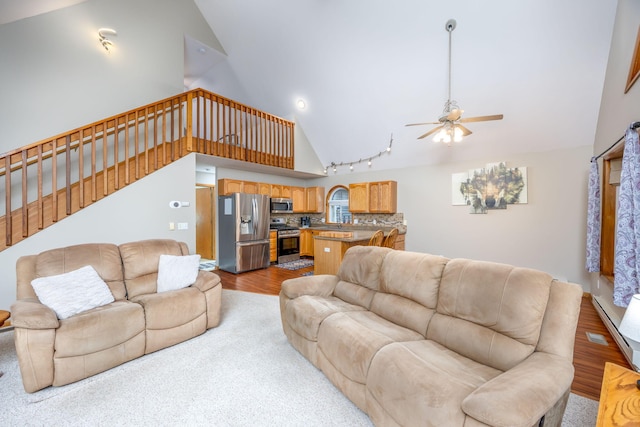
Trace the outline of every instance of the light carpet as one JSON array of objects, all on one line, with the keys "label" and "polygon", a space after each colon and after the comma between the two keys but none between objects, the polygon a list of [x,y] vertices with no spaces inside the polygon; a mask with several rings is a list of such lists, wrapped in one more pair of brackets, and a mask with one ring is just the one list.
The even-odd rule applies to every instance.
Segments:
[{"label": "light carpet", "polygon": [[[199,337],[143,357],[87,379],[62,387],[51,387],[32,394],[25,393],[22,387],[13,341],[13,332],[0,333],[0,370],[5,374],[0,379],[0,425],[59,425],[63,426],[86,425],[178,425],[255,426],[372,426],[370,420],[329,382],[322,373],[290,346],[282,331],[277,297],[236,291],[223,290],[221,324]],[[562,426],[594,426],[597,414],[597,402],[572,394]]]}]

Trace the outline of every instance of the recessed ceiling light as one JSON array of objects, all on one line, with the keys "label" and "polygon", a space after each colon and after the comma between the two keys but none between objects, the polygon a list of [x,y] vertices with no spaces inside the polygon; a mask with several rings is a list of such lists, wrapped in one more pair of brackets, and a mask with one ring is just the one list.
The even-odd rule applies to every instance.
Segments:
[{"label": "recessed ceiling light", "polygon": [[304,100],[303,99],[299,99],[296,101],[296,105],[298,109],[302,110],[306,108],[306,104]]}]

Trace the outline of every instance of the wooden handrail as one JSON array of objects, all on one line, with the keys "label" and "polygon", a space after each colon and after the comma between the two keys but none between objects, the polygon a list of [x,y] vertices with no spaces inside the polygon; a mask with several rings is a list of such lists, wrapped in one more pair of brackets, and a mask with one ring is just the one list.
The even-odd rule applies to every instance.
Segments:
[{"label": "wooden handrail", "polygon": [[290,169],[294,167],[294,123],[202,89],[187,92],[136,108],[5,153],[0,154],[0,186],[5,191],[4,216],[0,218],[0,251],[127,185],[192,152]]}]

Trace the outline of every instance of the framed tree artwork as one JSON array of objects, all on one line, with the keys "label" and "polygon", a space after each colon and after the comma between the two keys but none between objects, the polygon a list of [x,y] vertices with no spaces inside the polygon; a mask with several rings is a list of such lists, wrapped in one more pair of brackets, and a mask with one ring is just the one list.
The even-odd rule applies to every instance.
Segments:
[{"label": "framed tree artwork", "polygon": [[631,61],[627,84],[625,89],[625,93],[627,93],[633,85],[640,75],[640,27],[639,27],[634,49],[633,55]]}]

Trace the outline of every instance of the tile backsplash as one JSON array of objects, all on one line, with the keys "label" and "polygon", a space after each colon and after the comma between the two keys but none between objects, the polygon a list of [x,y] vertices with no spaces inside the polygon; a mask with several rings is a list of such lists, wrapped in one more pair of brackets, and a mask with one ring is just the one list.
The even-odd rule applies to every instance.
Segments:
[{"label": "tile backsplash", "polygon": [[[352,214],[353,222],[349,225],[354,225],[373,228],[380,227],[398,228],[401,233],[407,232],[406,231],[407,226],[403,225],[404,217],[403,213],[387,214],[376,214],[371,213],[367,214]],[[311,226],[328,225],[323,221],[326,217],[324,213],[319,214],[275,214],[272,216],[284,218],[289,225],[300,226],[300,218],[303,216],[309,216],[311,220]]]}]

